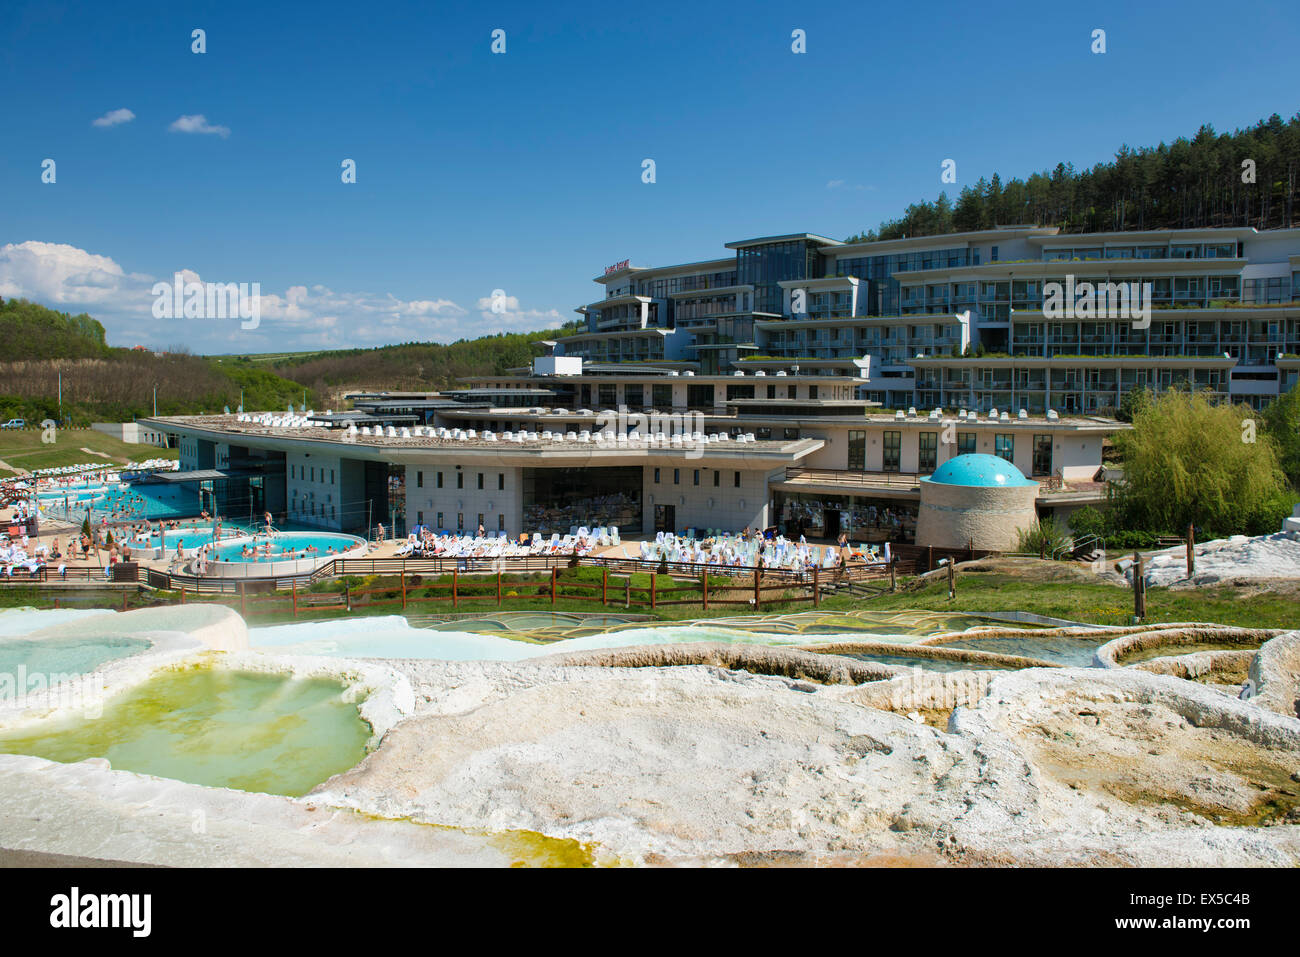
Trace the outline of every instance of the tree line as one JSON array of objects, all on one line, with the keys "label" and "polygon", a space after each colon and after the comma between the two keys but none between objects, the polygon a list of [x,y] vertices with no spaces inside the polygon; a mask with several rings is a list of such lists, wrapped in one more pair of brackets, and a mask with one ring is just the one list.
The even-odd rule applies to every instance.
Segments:
[{"label": "tree line", "polygon": [[962,189],[954,204],[945,191],[933,202],[925,200],[909,205],[901,217],[881,223],[878,228],[848,238],[852,242],[916,237],[1023,224],[1059,227],[1063,233],[1242,226],[1260,229],[1285,228],[1296,225],[1300,162],[1300,112],[1285,122],[1276,113],[1248,128],[1218,135],[1211,125],[1203,125],[1191,139],[1183,137],[1154,147],[1121,147],[1113,160],[1080,172],[1065,162],[1051,170],[1004,182],[996,173]]}]

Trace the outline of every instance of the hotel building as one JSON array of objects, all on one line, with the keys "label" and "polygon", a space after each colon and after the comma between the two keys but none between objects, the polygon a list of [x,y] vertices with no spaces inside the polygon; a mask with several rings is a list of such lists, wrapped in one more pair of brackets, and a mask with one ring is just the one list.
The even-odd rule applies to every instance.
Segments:
[{"label": "hotel building", "polygon": [[[1112,418],[1127,391],[1189,388],[1258,407],[1295,384],[1300,373],[1300,230],[1211,229],[1064,235],[1053,228],[1019,226],[934,237],[848,244],[805,232],[729,243],[726,258],[662,267],[618,263],[594,279],[603,295],[577,308],[586,328],[548,343],[532,365],[435,393],[355,393],[352,411],[316,416],[311,426],[267,425],[220,416],[150,419],[181,444],[182,473],[229,514],[268,508],[293,523],[350,530],[391,522],[398,528],[566,532],[574,525],[616,524],[628,536],[666,530],[772,527],[811,537],[912,541],[922,478],[956,455],[974,451],[1001,456],[1038,483],[1037,512],[1062,516],[1105,498],[1099,476],[1105,438],[1124,426]],[[1044,306],[1053,282],[1149,284],[1150,323],[1063,314]],[[683,446],[637,440],[658,430],[686,434]],[[454,438],[429,435],[430,428],[453,430]]]}]

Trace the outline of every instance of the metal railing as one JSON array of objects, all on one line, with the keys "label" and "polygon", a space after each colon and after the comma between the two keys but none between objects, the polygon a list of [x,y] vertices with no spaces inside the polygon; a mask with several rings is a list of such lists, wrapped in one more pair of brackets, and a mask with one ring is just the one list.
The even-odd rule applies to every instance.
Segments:
[{"label": "metal railing", "polygon": [[910,489],[919,488],[920,473],[886,472],[872,472],[852,470],[819,469],[795,467],[786,467],[786,481],[795,480],[834,485],[848,485],[858,487],[880,486],[901,487]]}]

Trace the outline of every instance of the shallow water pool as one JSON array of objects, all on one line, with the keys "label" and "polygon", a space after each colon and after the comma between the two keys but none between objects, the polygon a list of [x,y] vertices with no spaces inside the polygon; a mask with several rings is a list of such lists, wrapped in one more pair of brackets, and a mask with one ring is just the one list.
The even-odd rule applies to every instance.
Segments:
[{"label": "shallow water pool", "polygon": [[351,768],[363,758],[372,729],[359,715],[356,705],[343,700],[343,686],[333,681],[203,667],[162,673],[106,703],[101,719],[55,719],[0,735],[0,752],[32,755],[64,763],[106,757],[113,768],[174,779],[196,784],[300,797],[331,776]]},{"label": "shallow water pool", "polygon": [[55,675],[76,676],[90,673],[105,663],[142,652],[151,647],[151,642],[143,639],[116,635],[97,636],[96,635],[31,638],[19,636],[0,637],[0,674],[17,675],[21,666],[28,675]]}]

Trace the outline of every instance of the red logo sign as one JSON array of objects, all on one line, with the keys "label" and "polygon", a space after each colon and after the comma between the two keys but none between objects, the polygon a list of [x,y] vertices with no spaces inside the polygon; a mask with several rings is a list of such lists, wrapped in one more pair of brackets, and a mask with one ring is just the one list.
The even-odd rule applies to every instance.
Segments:
[{"label": "red logo sign", "polygon": [[630,259],[628,260],[624,260],[606,267],[605,271],[605,275],[607,275],[629,267],[630,263]]}]

